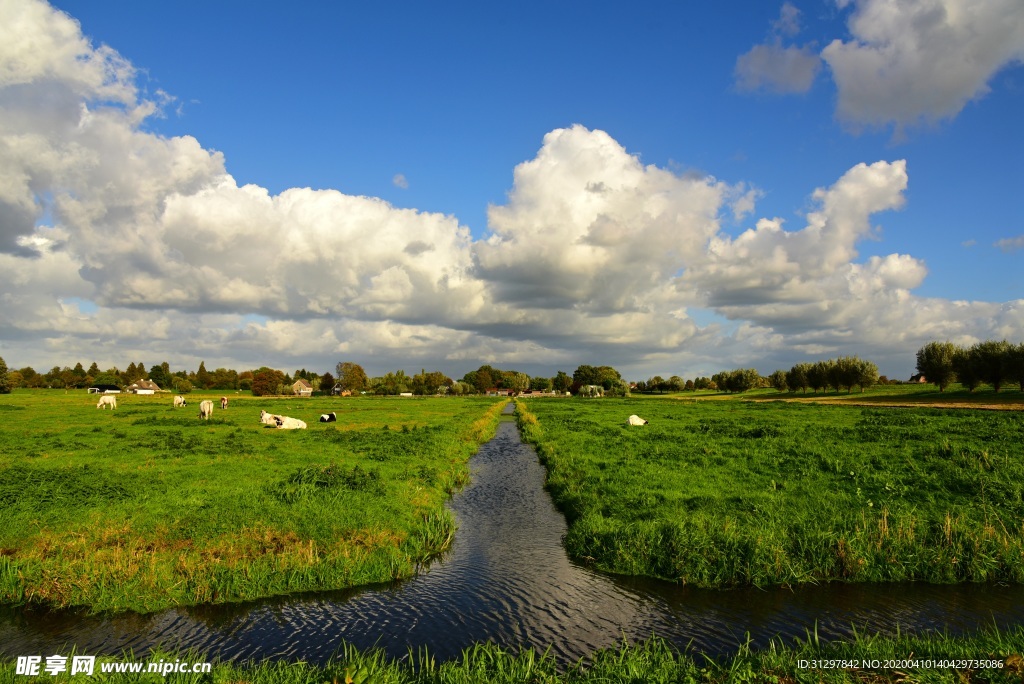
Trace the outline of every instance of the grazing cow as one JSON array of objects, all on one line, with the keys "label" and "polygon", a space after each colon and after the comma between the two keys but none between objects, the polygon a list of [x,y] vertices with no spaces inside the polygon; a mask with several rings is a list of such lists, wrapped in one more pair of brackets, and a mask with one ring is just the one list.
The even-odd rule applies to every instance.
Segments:
[{"label": "grazing cow", "polygon": [[210,400],[204,400],[200,402],[199,411],[199,419],[209,419],[213,412],[213,402]]},{"label": "grazing cow", "polygon": [[647,425],[648,421],[643,419],[638,416],[634,414],[629,417],[627,421],[627,425],[634,426],[643,425]]},{"label": "grazing cow", "polygon": [[321,414],[319,420],[321,422],[336,422],[336,412],[332,412],[327,414]]},{"label": "grazing cow", "polygon": [[220,398],[220,402],[222,410],[226,409],[228,405],[228,399],[225,395]]},{"label": "grazing cow", "polygon": [[112,410],[117,408],[117,403],[115,397],[110,395],[105,395],[100,397],[97,404],[97,408],[105,408],[109,407]]},{"label": "grazing cow", "polygon": [[307,425],[304,421],[284,416],[276,416],[276,425],[278,429],[306,429]]},{"label": "grazing cow", "polygon": [[184,407],[187,405],[185,398],[179,395],[174,397],[173,402],[173,408]]}]

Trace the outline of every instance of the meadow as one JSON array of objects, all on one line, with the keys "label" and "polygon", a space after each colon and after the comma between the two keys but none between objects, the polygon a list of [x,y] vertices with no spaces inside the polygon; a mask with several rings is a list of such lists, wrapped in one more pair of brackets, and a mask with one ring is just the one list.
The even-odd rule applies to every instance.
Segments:
[{"label": "meadow", "polygon": [[[470,398],[422,400],[405,398],[256,398],[232,393],[228,409],[221,410],[214,394],[191,393],[188,407],[173,409],[170,395],[118,395],[117,410],[96,409],[96,396],[80,391],[18,390],[0,399],[0,603],[83,606],[93,611],[153,611],[176,605],[227,602],[300,591],[341,588],[408,578],[451,543],[455,523],[444,502],[468,479],[467,459],[494,433],[504,401]],[[308,430],[275,430],[258,423],[260,409],[305,420]],[[213,398],[218,407],[209,421],[197,419],[199,400]],[[336,411],[338,423],[317,423],[320,412]]]},{"label": "meadow", "polygon": [[[609,572],[656,577],[703,587],[786,585],[827,581],[1024,582],[1024,416],[1021,412],[929,407],[856,406],[766,400],[794,395],[763,394],[760,401],[641,397],[617,399],[518,402],[518,418],[526,440],[534,443],[548,470],[548,488],[571,524],[565,542],[569,555]],[[625,419],[635,413],[650,421],[650,425],[628,428]]]}]

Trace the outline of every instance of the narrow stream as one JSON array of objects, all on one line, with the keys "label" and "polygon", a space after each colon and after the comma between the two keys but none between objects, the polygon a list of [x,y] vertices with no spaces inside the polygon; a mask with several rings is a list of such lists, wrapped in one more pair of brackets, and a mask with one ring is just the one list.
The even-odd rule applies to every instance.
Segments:
[{"label": "narrow stream", "polygon": [[531,446],[522,443],[514,422],[503,420],[496,435],[471,459],[472,482],[451,501],[459,526],[452,549],[424,575],[390,586],[276,598],[250,603],[175,609],[149,615],[83,616],[75,612],[0,608],[0,655],[79,653],[117,655],[130,648],[138,655],[154,646],[196,649],[205,654],[235,660],[272,658],[323,663],[346,641],[362,648],[378,646],[396,658],[424,645],[438,659],[452,658],[474,642],[491,641],[507,647],[549,648],[561,661],[574,661],[597,649],[658,635],[676,644],[717,655],[732,654],[749,636],[755,645],[765,645],[771,637],[802,637],[816,628],[820,638],[847,638],[853,629],[886,632],[943,629],[955,634],[988,625],[1024,624],[1024,586],[899,584],[895,585],[833,585],[787,590],[698,590],[653,580],[607,576],[569,561],[560,543],[567,524],[543,488],[545,472]]}]

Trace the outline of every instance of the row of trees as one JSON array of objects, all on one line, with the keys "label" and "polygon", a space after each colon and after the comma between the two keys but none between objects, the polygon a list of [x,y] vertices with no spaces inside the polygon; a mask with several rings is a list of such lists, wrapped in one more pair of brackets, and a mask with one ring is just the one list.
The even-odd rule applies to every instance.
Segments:
[{"label": "row of trees", "polygon": [[996,393],[1006,384],[1015,383],[1024,391],[1024,343],[1012,344],[1003,340],[980,342],[969,347],[958,346],[948,341],[928,343],[916,353],[917,371],[929,382],[938,386],[941,392],[953,382],[958,382],[971,392],[983,383],[991,385]]}]

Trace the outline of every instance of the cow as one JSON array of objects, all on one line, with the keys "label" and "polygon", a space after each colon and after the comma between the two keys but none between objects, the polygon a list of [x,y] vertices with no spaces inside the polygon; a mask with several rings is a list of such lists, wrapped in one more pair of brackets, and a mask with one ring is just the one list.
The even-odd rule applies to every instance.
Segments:
[{"label": "cow", "polygon": [[638,416],[634,414],[629,416],[627,420],[627,425],[632,426],[647,425],[648,421],[643,419]]},{"label": "cow", "polygon": [[222,410],[226,409],[228,405],[228,399],[225,395],[220,398],[220,402],[221,408]]},{"label": "cow", "polygon": [[202,400],[199,406],[199,418],[208,420],[213,412],[213,402],[210,400]]},{"label": "cow", "polygon": [[280,416],[266,412],[265,410],[261,410],[260,419],[260,423],[268,425],[276,425],[276,421]]},{"label": "cow", "polygon": [[284,416],[276,416],[276,425],[278,429],[306,429],[307,425],[304,421]]},{"label": "cow", "polygon": [[187,405],[185,398],[179,395],[174,397],[173,402],[173,408],[184,407]]},{"label": "cow", "polygon": [[320,414],[319,421],[324,423],[331,422],[336,422],[337,419],[335,411],[327,414]]},{"label": "cow", "polygon": [[110,395],[104,395],[99,398],[97,405],[97,409],[110,407],[112,410],[117,408],[117,403],[115,397]]}]

